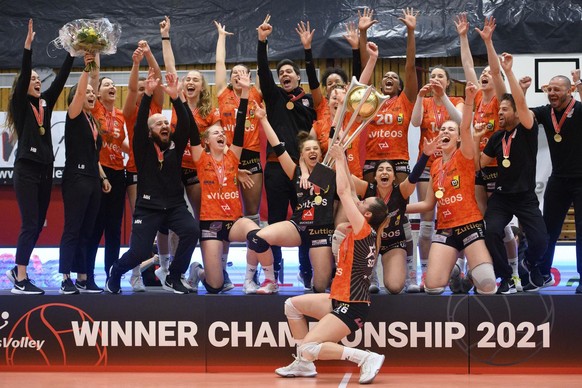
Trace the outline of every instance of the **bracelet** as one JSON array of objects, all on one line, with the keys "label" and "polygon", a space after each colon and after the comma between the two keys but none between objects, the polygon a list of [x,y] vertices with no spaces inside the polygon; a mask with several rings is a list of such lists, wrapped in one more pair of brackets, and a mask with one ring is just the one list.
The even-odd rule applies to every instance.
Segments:
[{"label": "bracelet", "polygon": [[108,180],[108,177],[101,177],[101,181],[104,182],[106,180]]},{"label": "bracelet", "polygon": [[162,37],[161,40],[164,41],[165,40],[170,41],[170,37]]}]

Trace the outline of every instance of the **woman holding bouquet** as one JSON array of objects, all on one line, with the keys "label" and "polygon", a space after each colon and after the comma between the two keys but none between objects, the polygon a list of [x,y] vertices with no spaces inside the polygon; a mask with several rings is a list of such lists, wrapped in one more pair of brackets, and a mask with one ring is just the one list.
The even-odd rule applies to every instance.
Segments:
[{"label": "woman holding bouquet", "polygon": [[7,271],[7,276],[14,284],[12,294],[44,294],[43,290],[35,286],[28,278],[26,271],[32,251],[35,246],[43,227],[51,196],[54,158],[51,133],[51,118],[53,109],[69,75],[73,62],[73,57],[68,54],[59,72],[49,88],[41,93],[41,80],[38,74],[32,70],[32,45],[35,35],[32,18],[28,23],[28,33],[25,41],[21,71],[16,80],[9,100],[6,125],[14,141],[18,140],[19,144],[15,156],[13,182],[22,222],[16,249],[16,266]]},{"label": "woman holding bouquet", "polygon": [[[96,286],[91,276],[94,264],[88,256],[87,245],[89,243],[98,213],[101,200],[101,191],[108,194],[112,188],[99,162],[99,156],[102,144],[102,139],[99,135],[96,121],[91,113],[97,100],[94,93],[92,86],[88,84],[89,76],[87,71],[83,71],[77,85],[72,88],[68,98],[69,106],[65,126],[65,137],[66,157],[62,188],[65,217],[65,223],[60,246],[59,271],[63,276],[60,294],[77,294],[81,291],[92,293],[104,291]],[[91,54],[85,54],[85,65],[89,64],[95,57]],[[69,276],[71,271],[77,272],[78,276],[75,285]]]}]

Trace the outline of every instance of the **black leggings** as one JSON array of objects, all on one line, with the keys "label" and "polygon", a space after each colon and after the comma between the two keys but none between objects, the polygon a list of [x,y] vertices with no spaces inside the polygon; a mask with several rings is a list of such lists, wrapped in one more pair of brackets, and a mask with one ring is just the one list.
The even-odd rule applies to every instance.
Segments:
[{"label": "black leggings", "polygon": [[18,238],[15,262],[18,265],[28,266],[31,254],[38,240],[39,236],[44,224],[51,196],[53,172],[53,164],[47,165],[24,159],[20,159],[14,163],[13,184],[21,216],[21,226]]}]

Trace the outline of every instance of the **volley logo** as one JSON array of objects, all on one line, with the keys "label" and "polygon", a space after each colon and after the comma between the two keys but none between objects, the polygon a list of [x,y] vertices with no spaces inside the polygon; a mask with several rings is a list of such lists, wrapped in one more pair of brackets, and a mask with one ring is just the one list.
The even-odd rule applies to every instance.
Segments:
[{"label": "volley logo", "polygon": [[[0,347],[8,350],[12,349],[27,348],[34,349],[37,351],[41,350],[45,342],[44,340],[34,340],[27,336],[23,336],[19,338],[9,337],[5,337],[1,338],[0,343]],[[3,311],[0,315],[0,330],[8,326],[9,320],[10,315],[8,311]]]}]

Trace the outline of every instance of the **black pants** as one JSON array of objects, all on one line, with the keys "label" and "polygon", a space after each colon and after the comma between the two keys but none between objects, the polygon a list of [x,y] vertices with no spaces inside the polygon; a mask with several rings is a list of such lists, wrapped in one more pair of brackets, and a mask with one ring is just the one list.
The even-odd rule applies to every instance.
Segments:
[{"label": "black pants", "polygon": [[[289,206],[294,210],[297,205],[297,194],[294,182],[290,180],[280,164],[276,162],[267,162],[264,174],[264,185],[266,193],[268,209],[268,223],[270,224],[286,220]],[[311,279],[312,268],[309,258],[309,247],[302,245],[299,248],[299,258],[300,270],[306,282]],[[282,257],[281,248],[277,246],[272,246],[274,261],[274,271],[279,272],[281,269],[281,261]]]},{"label": "black pants", "polygon": [[575,211],[576,245],[576,253],[577,271],[582,274],[582,178],[561,178],[550,175],[544,195],[543,216],[549,237],[548,247],[543,256],[544,261],[541,270],[542,274],[546,275],[550,274],[553,261],[556,243],[562,230],[564,220],[571,204],[573,203]]},{"label": "black pants", "polygon": [[169,268],[169,275],[171,279],[179,279],[181,275],[185,273],[188,267],[200,234],[199,226],[185,205],[164,210],[150,209],[138,206],[135,207],[129,250],[116,262],[112,266],[117,271],[124,273],[138,265],[150,257],[153,243],[157,232],[161,226],[166,226],[178,235],[179,241],[175,256]]},{"label": "black pants", "polygon": [[101,198],[101,183],[99,177],[79,174],[65,174],[62,185],[65,222],[60,245],[59,266],[59,273],[66,274],[73,272],[84,274],[94,274],[94,268],[89,266],[87,259],[86,248],[92,235],[93,228],[97,215]]},{"label": "black pants", "polygon": [[13,180],[13,184],[21,216],[21,226],[18,238],[15,262],[19,265],[28,265],[31,254],[37,242],[43,227],[51,197],[53,166],[34,162],[29,160],[21,159],[14,163]]},{"label": "black pants", "polygon": [[102,167],[112,187],[110,193],[102,193],[100,206],[90,242],[87,247],[87,260],[91,268],[94,268],[95,260],[101,238],[105,233],[104,270],[108,276],[110,267],[120,257],[121,233],[121,228],[125,204],[125,196],[126,190],[124,170],[116,170],[106,167]]},{"label": "black pants", "polygon": [[541,266],[542,262],[542,256],[546,249],[548,238],[544,221],[539,206],[539,202],[535,193],[501,194],[495,191],[488,201],[485,217],[485,239],[486,245],[493,259],[496,276],[502,278],[511,278],[512,271],[503,242],[504,228],[511,220],[514,215],[517,217],[526,235],[528,243],[528,248],[525,255],[525,260],[530,267]]}]

